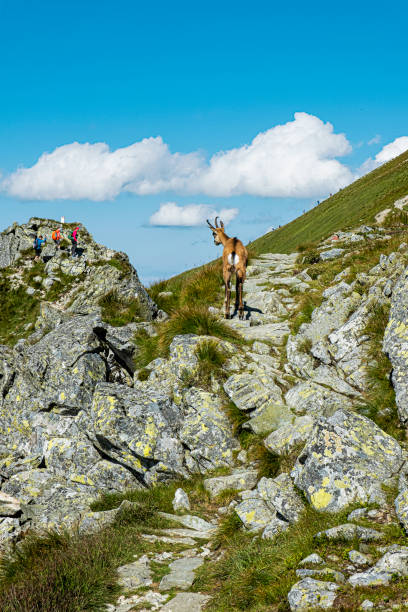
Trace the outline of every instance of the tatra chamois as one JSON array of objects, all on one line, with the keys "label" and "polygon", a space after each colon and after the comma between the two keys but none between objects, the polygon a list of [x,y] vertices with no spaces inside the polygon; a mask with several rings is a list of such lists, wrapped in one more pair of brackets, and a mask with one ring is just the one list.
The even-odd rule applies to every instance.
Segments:
[{"label": "tatra chamois", "polygon": [[214,239],[215,246],[222,244],[224,248],[222,257],[223,263],[223,276],[225,287],[225,299],[224,303],[225,309],[225,319],[230,318],[230,308],[231,276],[234,271],[236,274],[236,293],[235,308],[238,308],[239,314],[239,319],[244,319],[243,286],[246,276],[246,270],[248,255],[246,248],[239,239],[228,237],[224,230],[224,224],[221,220],[219,227],[217,222],[218,217],[215,217],[215,227],[207,220],[208,225],[212,231]]}]

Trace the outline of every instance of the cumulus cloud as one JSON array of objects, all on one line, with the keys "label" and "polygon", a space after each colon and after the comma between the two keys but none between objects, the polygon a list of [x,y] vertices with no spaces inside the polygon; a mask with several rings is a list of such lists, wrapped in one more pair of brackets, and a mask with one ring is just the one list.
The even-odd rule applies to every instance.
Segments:
[{"label": "cumulus cloud", "polygon": [[273,197],[308,197],[339,189],[352,181],[353,176],[350,170],[334,158],[351,152],[351,147],[344,134],[334,134],[332,125],[306,113],[295,113],[294,121],[277,126],[257,135],[249,145],[216,154],[211,159],[208,167],[195,182],[202,192],[216,196],[228,196],[244,194]]},{"label": "cumulus cloud", "polygon": [[128,146],[111,151],[106,143],[84,144],[76,142],[59,147],[50,153],[43,153],[32,167],[18,169],[2,182],[2,189],[12,196],[24,199],[52,200],[57,199],[87,199],[96,201],[111,200],[124,191],[142,195],[170,192],[182,194],[202,194],[224,197],[243,194],[273,197],[312,197],[333,191],[350,183],[354,178],[350,169],[335,158],[350,153],[351,147],[344,134],[335,134],[332,125],[304,112],[295,113],[294,120],[260,133],[249,144],[233,149],[216,153],[208,161],[198,152],[172,153],[161,137],[147,138]]},{"label": "cumulus cloud", "polygon": [[408,149],[408,136],[404,136],[395,139],[394,141],[384,146],[378,154],[374,158],[370,158],[366,160],[363,164],[360,169],[361,174],[364,174],[374,169],[391,160],[404,152]]},{"label": "cumulus cloud", "polygon": [[198,153],[182,154],[177,153],[171,154],[168,147],[160,137],[144,139],[127,147],[111,151],[106,143],[82,144],[77,142],[59,147],[52,152],[42,154],[36,164],[30,168],[20,168],[5,180],[2,185],[9,195],[25,199],[42,200],[65,199],[85,199],[100,201],[113,199],[123,191],[131,191],[140,195],[153,194],[168,190],[183,190],[185,181],[191,179],[202,165],[201,157]]},{"label": "cumulus cloud", "polygon": [[236,208],[224,208],[219,211],[215,210],[213,206],[204,204],[189,204],[184,206],[180,206],[173,202],[168,202],[160,205],[159,210],[154,213],[150,218],[150,224],[156,226],[181,226],[190,227],[204,225],[207,219],[213,219],[218,216],[227,224],[235,218],[240,211]]}]

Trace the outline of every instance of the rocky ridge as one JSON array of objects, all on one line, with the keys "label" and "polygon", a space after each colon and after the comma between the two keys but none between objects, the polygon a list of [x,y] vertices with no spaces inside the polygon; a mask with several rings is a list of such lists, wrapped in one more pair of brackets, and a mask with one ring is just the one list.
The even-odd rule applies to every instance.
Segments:
[{"label": "rocky ridge", "polygon": [[[378,307],[390,308],[391,314],[384,338],[384,350],[390,358],[399,417],[404,425],[408,414],[406,386],[408,310],[405,305],[408,253],[406,244],[348,282],[347,259],[353,248],[374,242],[387,244],[383,232],[365,227],[338,235],[341,247],[333,255],[330,240],[320,245],[321,261],[340,259],[343,269],[324,290],[309,319],[294,329],[292,321],[302,295],[320,293],[309,269],[299,265],[299,255],[266,254],[251,262],[245,287],[246,321],[233,318],[227,322],[249,343],[242,349],[224,340],[191,334],[173,337],[168,356],[147,364],[147,380],[140,380],[132,359],[138,348],[133,336],[139,327],[154,335],[155,308],[146,296],[143,302],[150,306],[146,321],[115,328],[103,321],[92,291],[95,278],[91,262],[109,259],[108,249],[73,263],[57,253],[43,253],[49,272],[63,265],[65,274],[87,274],[86,290],[67,305],[43,303],[34,333],[11,348],[2,345],[1,398],[1,451],[0,532],[3,543],[17,541],[29,528],[71,526],[86,534],[109,524],[132,503],[127,501],[113,511],[91,512],[90,502],[101,493],[148,487],[165,480],[203,474],[205,491],[215,500],[224,491],[236,491],[235,497],[208,520],[189,514],[189,497],[181,490],[175,500],[175,514],[163,517],[182,526],[144,536],[170,546],[159,559],[153,552],[117,570],[125,595],[109,610],[120,612],[143,606],[165,610],[202,609],[208,602],[208,594],[190,592],[199,566],[216,561],[221,553],[208,547],[223,516],[237,515],[244,530],[265,540],[272,540],[298,523],[307,505],[322,513],[339,513],[352,504],[363,507],[348,515],[348,522],[315,534],[315,541],[351,542],[358,547],[345,562],[330,561],[317,554],[301,562],[295,573],[299,579],[288,592],[288,606],[293,610],[333,607],[346,586],[388,585],[393,578],[408,576],[407,548],[398,543],[384,547],[382,525],[399,522],[408,529],[408,469],[406,444],[381,429],[365,412],[365,398],[372,384],[367,372],[372,365],[367,325]],[[292,465],[273,477],[258,477],[259,464],[242,449],[224,409],[226,397],[245,415],[244,430],[262,438],[265,447],[274,457],[293,457]],[[205,389],[193,378],[198,368],[197,347],[211,340],[225,356],[224,377]],[[14,265],[25,242],[18,227],[5,233],[8,266]],[[170,572],[152,589],[151,563],[168,564]],[[395,491],[395,505],[390,505],[389,490]],[[167,591],[179,593],[168,603]],[[207,472],[222,468],[223,473],[213,476]],[[136,281],[138,275],[132,271],[128,284]],[[24,232],[39,224],[31,220]],[[19,247],[11,247],[13,234]],[[106,287],[118,286],[112,278]],[[173,544],[184,548],[174,553]]]}]

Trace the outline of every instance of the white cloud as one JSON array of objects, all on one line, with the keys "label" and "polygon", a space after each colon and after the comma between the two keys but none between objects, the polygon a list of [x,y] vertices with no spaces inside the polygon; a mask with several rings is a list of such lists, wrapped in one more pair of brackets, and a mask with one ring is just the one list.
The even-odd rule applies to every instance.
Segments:
[{"label": "white cloud", "polygon": [[279,125],[263,133],[258,134],[249,145],[216,154],[211,159],[208,167],[199,178],[197,183],[203,193],[216,196],[228,196],[242,194],[273,197],[309,197],[336,190],[350,183],[353,178],[351,171],[334,158],[351,152],[351,146],[343,134],[333,134],[333,126],[329,123],[323,123],[319,118],[303,113],[295,113],[294,121]]},{"label": "white cloud", "polygon": [[375,136],[366,143],[369,145],[378,144],[381,140],[381,136],[377,134],[376,136]]},{"label": "white cloud", "polygon": [[59,147],[50,153],[44,153],[32,167],[18,169],[2,182],[2,189],[12,196],[24,199],[52,200],[57,199],[87,199],[96,201],[109,200],[126,191],[142,195],[172,192],[183,194],[203,194],[224,197],[241,194],[274,197],[313,197],[333,191],[350,183],[354,178],[351,170],[336,159],[350,152],[352,148],[344,134],[334,134],[332,125],[306,113],[296,113],[293,121],[277,126],[257,135],[250,144],[215,154],[208,162],[197,152],[184,154],[172,153],[160,137],[144,139],[129,146],[111,151],[106,143],[82,144],[77,142]]},{"label": "white cloud", "polygon": [[218,213],[212,205],[200,204],[190,204],[183,206],[178,206],[175,202],[161,203],[159,210],[154,213],[150,218],[150,224],[156,226],[187,226],[185,227],[199,226],[205,224],[206,219],[214,220],[217,215],[227,224],[237,216],[240,211],[236,208],[229,208],[221,209]]},{"label": "white cloud", "polygon": [[361,174],[364,174],[374,169],[398,156],[407,150],[408,150],[408,136],[403,136],[398,138],[397,138],[392,142],[384,146],[378,154],[373,158],[368,158],[362,165],[360,169]]},{"label": "white cloud", "polygon": [[113,199],[123,191],[131,191],[142,195],[158,193],[162,191],[183,189],[186,179],[191,179],[202,165],[201,157],[197,153],[183,154],[171,154],[161,137],[144,139],[127,147],[121,148],[111,152],[105,143],[81,144],[77,142],[59,147],[51,153],[44,153],[32,168],[20,168],[4,181],[2,186],[10,195],[24,199],[42,200],[65,199],[87,199],[97,201]]}]

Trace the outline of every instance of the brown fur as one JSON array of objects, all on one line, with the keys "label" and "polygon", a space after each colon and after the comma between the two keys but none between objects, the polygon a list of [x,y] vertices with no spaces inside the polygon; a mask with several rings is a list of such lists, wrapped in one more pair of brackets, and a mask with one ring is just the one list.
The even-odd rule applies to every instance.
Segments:
[{"label": "brown fur", "polygon": [[[248,256],[247,250],[241,241],[236,238],[231,238],[224,232],[224,225],[221,220],[219,228],[217,221],[218,217],[215,218],[215,227],[207,220],[208,225],[212,231],[214,238],[214,244],[218,246],[222,244],[224,248],[222,257],[223,263],[223,276],[225,288],[225,299],[224,303],[225,309],[225,318],[230,318],[230,304],[231,282],[231,277],[234,271],[236,275],[236,296],[235,307],[239,312],[239,318],[244,320],[243,290],[243,286],[246,276],[246,271]],[[240,261],[235,265],[229,263],[228,258],[231,255],[237,255]]]}]

